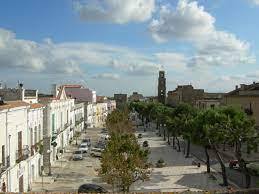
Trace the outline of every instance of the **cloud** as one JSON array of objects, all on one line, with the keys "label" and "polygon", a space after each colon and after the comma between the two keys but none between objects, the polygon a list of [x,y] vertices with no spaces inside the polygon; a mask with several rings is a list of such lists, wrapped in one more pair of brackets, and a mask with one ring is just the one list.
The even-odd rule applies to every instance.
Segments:
[{"label": "cloud", "polygon": [[259,4],[259,0],[246,0],[253,5],[254,5],[258,6]]},{"label": "cloud", "polygon": [[111,23],[124,24],[130,22],[143,22],[149,20],[152,16],[152,14],[155,10],[155,0],[103,0],[101,1],[97,0],[85,1],[81,1],[77,0],[75,3],[75,10],[79,13],[80,17],[83,21],[92,22],[104,22]]},{"label": "cloud", "polygon": [[161,65],[162,63],[163,65],[166,69],[173,69],[175,71],[184,71],[187,67],[187,62],[188,62],[184,54],[180,53],[162,52],[160,53],[156,53],[155,55]]},{"label": "cloud", "polygon": [[91,77],[94,79],[98,79],[111,80],[119,80],[120,76],[118,74],[108,73],[100,73],[102,74],[98,74]]},{"label": "cloud", "polygon": [[168,5],[162,6],[159,12],[159,19],[153,19],[149,26],[150,33],[155,41],[160,42],[165,42],[171,39],[178,40],[192,44],[197,51],[197,54],[192,57],[189,64],[191,66],[232,65],[247,64],[254,64],[256,61],[255,55],[250,54],[250,44],[239,39],[233,34],[223,31],[216,30],[215,23],[216,19],[211,14],[205,11],[203,6],[199,6],[196,1],[190,2],[187,0],[180,0],[175,10]]},{"label": "cloud", "polygon": [[42,72],[55,74],[84,75],[84,69],[90,66],[111,68],[131,75],[149,75],[155,73],[159,67],[150,58],[125,47],[120,47],[111,45],[87,42],[73,42],[55,43],[50,39],[46,39],[41,43],[28,40],[17,39],[14,33],[4,29],[0,29],[0,67],[7,69],[13,68],[29,72]]}]

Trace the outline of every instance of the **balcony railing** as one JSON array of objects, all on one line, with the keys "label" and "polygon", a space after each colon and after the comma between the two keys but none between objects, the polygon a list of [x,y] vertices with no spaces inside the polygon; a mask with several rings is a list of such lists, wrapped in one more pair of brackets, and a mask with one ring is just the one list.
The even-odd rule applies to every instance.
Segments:
[{"label": "balcony railing", "polygon": [[10,156],[9,156],[5,158],[5,164],[0,164],[0,174],[4,172],[5,170],[6,172],[6,169],[10,167]]},{"label": "balcony railing", "polygon": [[24,145],[22,149],[16,151],[16,162],[18,163],[29,158],[30,154],[30,150],[28,145]]}]

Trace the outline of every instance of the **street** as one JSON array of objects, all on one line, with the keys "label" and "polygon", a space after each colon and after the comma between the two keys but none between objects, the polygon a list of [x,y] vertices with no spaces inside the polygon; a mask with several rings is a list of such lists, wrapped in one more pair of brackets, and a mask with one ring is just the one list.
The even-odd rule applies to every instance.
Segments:
[{"label": "street", "polygon": [[[150,130],[145,132],[141,129],[137,133],[142,133],[144,137],[140,139],[140,144],[146,140],[149,142],[149,148],[151,152],[149,160],[153,164],[153,168],[150,180],[143,182],[135,182],[130,188],[131,191],[159,191],[163,192],[192,190],[191,191],[207,190],[224,189],[218,184],[221,183],[221,179],[216,179],[206,173],[206,166],[202,163],[200,167],[192,164],[194,158],[185,158],[182,152],[178,152],[164,142],[162,137],[156,135],[154,130]],[[100,185],[111,191],[111,187],[108,185],[102,182],[96,170],[100,167],[100,159],[89,156],[87,153],[82,161],[75,161],[71,160],[71,155],[77,148],[74,142],[66,151],[65,156],[52,167],[52,169],[54,180],[49,183],[44,182],[43,189],[40,180],[32,186],[32,191],[65,191],[70,192],[77,191],[79,186],[85,183],[92,183]],[[84,132],[77,142],[80,144],[81,138],[90,137],[93,145],[101,136],[100,129],[89,129],[85,135]],[[166,167],[156,169],[155,164],[160,157],[164,159],[166,163]]]},{"label": "street", "polygon": [[[75,140],[72,145],[67,148],[66,151],[65,156],[63,157],[52,167],[53,181],[48,183],[44,182],[43,185],[43,190],[41,180],[38,180],[38,182],[32,186],[32,191],[51,191],[49,192],[60,191],[73,192],[77,191],[78,187],[83,184],[88,183],[94,183],[100,185],[104,185],[105,188],[110,187],[105,184],[103,184],[98,176],[96,169],[100,168],[100,162],[98,158],[92,157],[88,154],[84,154],[84,159],[80,161],[75,161],[71,160],[72,152],[79,148],[75,144]],[[78,140],[78,145],[80,145],[81,139],[86,137],[90,137],[93,145],[97,142],[101,135],[100,130],[101,129],[95,128],[91,129],[87,129],[87,133],[82,133],[81,137]],[[45,180],[49,178],[44,178]]]}]

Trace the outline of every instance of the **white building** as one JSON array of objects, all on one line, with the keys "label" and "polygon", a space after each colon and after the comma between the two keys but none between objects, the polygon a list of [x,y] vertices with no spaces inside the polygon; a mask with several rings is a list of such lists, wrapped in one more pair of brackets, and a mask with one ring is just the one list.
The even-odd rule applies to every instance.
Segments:
[{"label": "white building", "polygon": [[1,138],[1,151],[2,171],[0,181],[1,179],[1,190],[11,192],[21,192],[29,190],[29,184],[28,171],[29,163],[30,151],[28,143],[28,109],[31,107],[27,103],[20,101],[13,101],[5,104],[0,105],[0,119],[1,123],[0,128]]},{"label": "white building", "polygon": [[44,132],[43,143],[44,147],[43,152],[43,160],[44,172],[51,175],[51,169],[50,167],[53,163],[55,161],[62,157],[62,153],[64,152],[66,147],[69,143],[70,140],[73,136],[75,123],[72,122],[76,121],[73,118],[75,114],[73,113],[74,107],[74,99],[69,98],[67,97],[63,87],[53,89],[53,97],[45,97],[39,98],[39,101],[46,106],[44,110],[44,125],[43,134]]},{"label": "white building", "polygon": [[1,154],[1,167],[0,171],[2,174],[0,181],[0,187],[2,191],[19,192],[30,190],[32,182],[38,178],[40,174],[40,168],[42,165],[42,155],[39,153],[42,141],[43,113],[43,106],[38,103],[29,104],[22,101],[5,101],[7,102],[0,101],[0,138]]},{"label": "white building", "polygon": [[30,108],[28,114],[28,139],[30,150],[29,166],[28,171],[29,179],[29,183],[30,187],[31,185],[35,180],[39,178],[42,172],[41,171],[41,166],[43,166],[43,155],[42,157],[43,151],[43,113],[44,107],[43,105],[38,103],[33,103],[35,104],[30,104]]},{"label": "white building", "polygon": [[75,104],[75,106],[72,112],[74,112],[73,114],[74,116],[75,130],[80,132],[84,130],[84,122],[85,124],[84,119],[84,103],[78,103],[80,104]]}]

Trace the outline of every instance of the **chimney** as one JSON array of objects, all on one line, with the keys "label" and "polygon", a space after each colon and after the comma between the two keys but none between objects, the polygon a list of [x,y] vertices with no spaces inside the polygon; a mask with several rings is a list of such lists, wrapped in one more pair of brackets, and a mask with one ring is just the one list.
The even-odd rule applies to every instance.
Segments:
[{"label": "chimney", "polygon": [[254,80],[253,82],[254,86],[256,83]]},{"label": "chimney", "polygon": [[236,91],[238,89],[238,85],[236,85],[235,87]]}]

